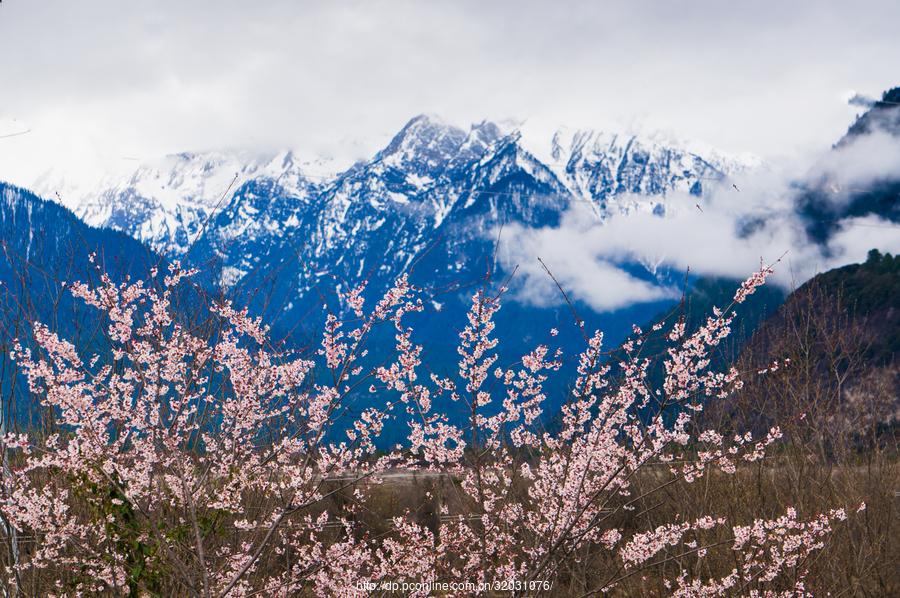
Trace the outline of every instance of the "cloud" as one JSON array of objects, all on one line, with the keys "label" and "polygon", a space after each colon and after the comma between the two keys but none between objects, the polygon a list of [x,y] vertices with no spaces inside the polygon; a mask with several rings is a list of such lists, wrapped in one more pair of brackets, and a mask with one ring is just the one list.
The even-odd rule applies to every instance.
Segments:
[{"label": "cloud", "polygon": [[519,226],[507,227],[499,256],[507,268],[517,265],[522,276],[517,296],[525,302],[542,304],[559,301],[559,294],[537,261],[537,256],[543,259],[566,291],[598,311],[610,311],[632,304],[676,296],[676,290],[634,277],[623,269],[626,264],[642,264],[650,270],[664,266],[705,275],[738,277],[746,275],[758,267],[761,258],[773,261],[785,252],[797,246],[795,239],[804,234],[801,226],[766,225],[742,237],[740,233],[741,225],[746,215],[723,206],[724,199],[704,201],[703,213],[694,207],[697,198],[688,194],[679,194],[668,197],[670,207],[666,218],[642,212],[614,216],[602,222],[581,202],[575,202],[557,227],[529,229]]},{"label": "cloud", "polygon": [[122,155],[146,159],[173,152],[234,147],[333,155],[349,160],[373,154],[411,115],[433,111],[462,126],[485,119],[534,119],[580,127],[624,121],[703,140],[725,151],[774,155],[827,144],[842,132],[851,113],[837,95],[849,86],[875,95],[894,82],[895,70],[883,58],[900,52],[894,25],[900,18],[897,2],[832,3],[826,10],[816,1],[725,3],[714,0],[656,5],[631,1],[551,3],[530,0],[435,2],[360,0],[344,2],[200,0],[127,3],[116,0],[45,0],[41,2],[4,2],[0,14],[0,55],[15,58],[0,61],[0,118],[16,119],[33,129],[30,134],[0,141],[0,177],[25,184],[51,166],[74,176],[92,176],[121,166]]},{"label": "cloud", "polygon": [[504,238],[514,237],[514,242],[501,241],[499,258],[506,266],[519,265],[519,273],[513,280],[513,294],[516,299],[532,305],[547,306],[559,304],[562,299],[558,289],[537,260],[539,256],[567,292],[575,299],[585,302],[597,312],[612,311],[632,304],[676,297],[677,291],[634,276],[623,270],[616,261],[616,256],[605,254],[596,242],[600,236],[582,228],[583,221],[571,211],[560,228],[529,231],[515,225],[503,231]]},{"label": "cloud", "polygon": [[810,170],[805,178],[813,182],[820,182],[820,186],[827,192],[825,196],[838,207],[845,205],[854,195],[866,190],[871,185],[900,180],[900,143],[895,135],[879,130],[868,134],[855,137],[824,155]]},{"label": "cloud", "polygon": [[858,263],[864,261],[869,250],[874,248],[897,255],[900,254],[900,224],[888,221],[872,216],[844,219],[839,225],[839,229],[832,237],[829,242],[829,257],[822,261],[823,269],[829,269],[851,263]]},{"label": "cloud", "polygon": [[[764,168],[752,171],[711,190],[702,200],[687,193],[669,193],[664,199],[665,217],[648,212],[619,213],[601,222],[586,202],[573,202],[558,226],[533,229],[518,226],[506,227],[499,256],[507,268],[518,266],[521,276],[516,292],[521,301],[545,305],[560,300],[558,291],[536,259],[542,257],[565,290],[599,311],[609,311],[632,304],[673,296],[675,291],[664,284],[654,284],[634,275],[634,264],[641,264],[651,273],[661,266],[702,275],[742,279],[759,267],[761,261],[770,264],[783,257],[773,281],[789,290],[818,273],[844,264],[864,261],[867,251],[874,248],[893,253],[900,252],[900,225],[872,216],[842,219],[825,245],[813,242],[807,235],[808,222],[796,212],[797,171],[818,178],[825,175],[849,189],[900,178],[900,139],[876,132],[818,157],[814,165],[788,164],[787,172]],[[634,201],[649,206],[649,197],[617,197],[609,203]]]},{"label": "cloud", "polygon": [[856,106],[868,109],[875,105],[878,101],[876,99],[862,95],[853,91],[847,92],[847,103],[852,106]]}]

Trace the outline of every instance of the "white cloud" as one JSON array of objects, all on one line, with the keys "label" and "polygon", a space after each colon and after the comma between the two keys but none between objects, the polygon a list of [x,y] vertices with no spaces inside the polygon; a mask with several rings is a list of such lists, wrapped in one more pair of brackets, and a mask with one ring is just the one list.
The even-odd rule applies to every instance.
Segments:
[{"label": "white cloud", "polygon": [[596,243],[598,236],[586,230],[572,231],[567,225],[577,226],[570,214],[568,222],[558,229],[545,229],[538,231],[526,231],[514,226],[504,231],[504,237],[514,236],[517,241],[501,243],[500,259],[508,265],[519,265],[519,272],[513,280],[513,294],[517,300],[540,306],[558,305],[561,300],[561,293],[536,259],[540,257],[564,289],[572,298],[585,302],[598,312],[611,311],[636,303],[676,297],[677,291],[635,277],[621,269],[615,262],[615,256],[604,252]]},{"label": "white cloud", "polygon": [[830,240],[829,245],[832,255],[827,259],[823,261],[823,270],[829,269],[850,263],[856,263],[864,261],[869,250],[874,248],[897,255],[900,254],[900,225],[883,220],[873,216],[845,219],[839,229]]},{"label": "white cloud", "polygon": [[869,134],[851,138],[849,142],[822,156],[810,169],[806,179],[815,184],[820,184],[828,193],[824,196],[837,206],[843,205],[855,195],[866,190],[866,186],[876,183],[900,180],[900,144],[895,136],[883,131],[877,130]]}]

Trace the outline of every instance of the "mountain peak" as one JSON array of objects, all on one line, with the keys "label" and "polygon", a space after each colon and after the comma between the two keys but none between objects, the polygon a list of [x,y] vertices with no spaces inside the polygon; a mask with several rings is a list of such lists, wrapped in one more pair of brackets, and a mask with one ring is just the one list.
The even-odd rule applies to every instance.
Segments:
[{"label": "mountain peak", "polygon": [[487,145],[493,144],[498,140],[508,135],[500,126],[493,122],[485,120],[471,125],[468,135],[468,140],[476,139]]},{"label": "mountain peak", "polygon": [[857,137],[870,134],[879,131],[895,136],[900,136],[900,87],[895,87],[884,92],[880,101],[875,101],[868,110],[864,113],[851,125],[846,134],[834,147],[842,147]]},{"label": "mountain peak", "polygon": [[420,113],[409,120],[405,126],[406,127],[420,125],[425,125],[446,127],[450,125],[439,115],[435,113]]},{"label": "mountain peak", "polygon": [[467,138],[466,132],[460,128],[447,124],[434,115],[420,114],[412,119],[396,134],[387,147],[376,155],[375,160],[389,166],[411,166],[416,170],[443,168],[453,157]]}]

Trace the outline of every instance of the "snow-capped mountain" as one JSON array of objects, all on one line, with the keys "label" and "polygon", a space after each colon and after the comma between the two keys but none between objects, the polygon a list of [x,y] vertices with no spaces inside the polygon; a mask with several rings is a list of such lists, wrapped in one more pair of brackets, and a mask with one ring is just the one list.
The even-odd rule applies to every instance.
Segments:
[{"label": "snow-capped mountain", "polygon": [[653,140],[615,132],[561,129],[552,136],[550,155],[554,171],[576,197],[594,201],[601,216],[613,213],[626,213],[642,209],[659,210],[665,207],[665,197],[670,191],[678,190],[700,195],[704,188],[723,178],[746,167],[746,162],[714,152],[701,155]]},{"label": "snow-capped mountain", "polygon": [[[241,152],[181,153],[141,165],[124,179],[102,181],[92,190],[70,190],[65,202],[87,223],[123,231],[169,256],[183,255],[204,232],[217,253],[252,240],[277,239],[300,226],[315,237],[311,251],[316,257],[352,261],[364,271],[364,257],[350,255],[360,234],[387,227],[395,232],[383,248],[407,266],[453,210],[470,211],[475,200],[496,206],[503,203],[491,188],[515,170],[523,177],[516,210],[527,210],[537,192],[558,195],[559,209],[572,199],[589,201],[600,218],[637,209],[665,213],[672,190],[699,194],[718,179],[748,167],[747,161],[709,151],[704,155],[655,139],[613,132],[560,129],[549,139],[539,139],[486,122],[474,125],[467,131],[445,123],[433,116],[416,116],[372,159],[330,176],[315,172],[316,165],[299,162],[291,152],[262,156]],[[47,177],[35,185],[36,191],[51,197],[62,183]],[[242,254],[232,266],[231,282],[257,258]],[[203,231],[212,214],[211,230]]]},{"label": "snow-capped mountain", "polygon": [[91,188],[67,185],[51,174],[45,175],[34,184],[35,190],[45,196],[61,198],[79,217],[90,225],[116,229],[126,233],[169,255],[181,255],[197,237],[207,219],[217,206],[224,202],[246,181],[262,178],[276,180],[284,189],[299,192],[309,184],[302,176],[300,165],[290,151],[274,155],[260,155],[247,152],[185,152],[140,164],[131,174],[119,180],[108,177]]},{"label": "snow-capped mountain", "polygon": [[243,183],[213,216],[191,251],[190,260],[208,271],[215,265],[218,281],[234,289],[266,296],[272,318],[299,319],[321,301],[334,302],[333,290],[365,279],[376,294],[403,272],[412,272],[414,282],[442,289],[480,279],[487,270],[496,271],[494,242],[501,227],[514,223],[530,227],[555,225],[574,201],[588,201],[600,219],[640,209],[663,215],[683,206],[693,210],[697,194],[732,173],[749,167],[746,161],[715,155],[703,156],[652,140],[588,131],[556,134],[551,140],[554,154],[542,153],[528,136],[485,121],[463,130],[426,115],[413,118],[379,153],[332,178],[305,180],[301,171],[290,185],[267,173]]}]

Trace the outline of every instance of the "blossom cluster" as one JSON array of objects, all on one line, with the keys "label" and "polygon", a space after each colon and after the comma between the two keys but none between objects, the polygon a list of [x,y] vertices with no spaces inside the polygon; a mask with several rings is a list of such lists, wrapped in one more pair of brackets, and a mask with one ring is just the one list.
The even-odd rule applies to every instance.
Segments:
[{"label": "blossom cluster", "polygon": [[[182,592],[205,596],[293,595],[309,589],[321,595],[356,596],[368,582],[403,579],[425,583],[457,578],[482,584],[498,580],[554,580],[570,565],[600,553],[619,565],[599,591],[609,591],[634,570],[650,567],[676,553],[703,559],[716,549],[731,550],[740,566],[724,577],[698,576],[686,570],[666,584],[681,596],[723,596],[735,590],[762,591],[790,570],[796,594],[802,593],[803,565],[844,512],[837,510],[803,521],[792,508],[781,518],[729,525],[720,513],[645,528],[634,510],[647,494],[637,483],[643,470],[656,466],[673,481],[692,482],[714,470],[732,475],[741,463],[762,459],[781,433],[775,428],[758,440],[749,434],[727,435],[701,426],[698,416],[707,402],[724,399],[741,386],[737,371],[711,369],[711,351],[729,334],[734,309],[762,284],[772,269],[765,266],[742,285],[729,308],[718,310],[692,333],[682,321],[636,333],[615,358],[604,351],[601,331],[586,337],[571,392],[561,409],[558,430],[545,427],[546,382],[563,369],[563,350],[552,346],[557,330],[515,362],[501,366],[494,321],[505,290],[476,292],[458,343],[458,371],[444,377],[428,370],[406,315],[423,310],[419,292],[404,276],[366,312],[364,284],[340,296],[347,316],[329,312],[315,356],[274,350],[263,322],[228,302],[212,307],[214,330],[186,325],[174,305],[177,287],[194,274],[174,264],[162,281],[115,283],[103,275],[97,288],[75,282],[70,292],[101,313],[109,350],[89,357],[41,324],[34,325],[31,342],[18,343],[14,355],[33,393],[56,420],[49,435],[7,435],[2,442],[14,459],[4,480],[0,513],[9,526],[37,539],[33,550],[23,550],[5,573],[8,588],[36,570],[56,577],[54,594],[143,593],[164,574]],[[393,516],[381,534],[361,523],[371,492],[390,469],[433,474],[458,495],[452,506],[430,493],[436,522],[428,526],[410,514]],[[654,384],[649,373],[654,359],[641,351],[652,333],[666,340],[662,383]],[[378,440],[388,423],[408,426],[409,444],[384,452]],[[368,347],[377,326],[393,330],[394,344],[371,358]],[[729,543],[705,540],[711,533],[731,529]],[[361,409],[356,401],[366,387],[372,400]],[[456,406],[460,415],[436,408],[438,404]],[[328,501],[339,494],[345,498],[339,508]]]}]

